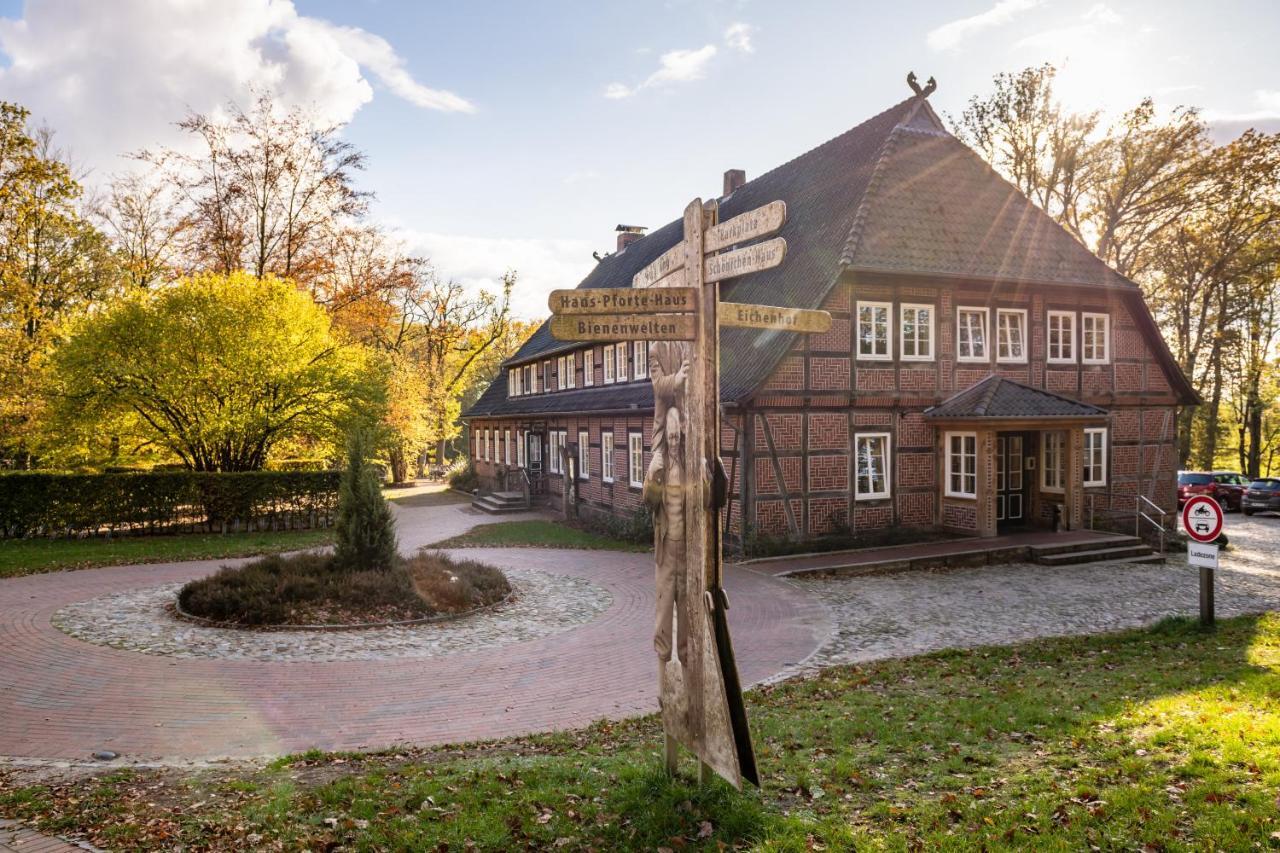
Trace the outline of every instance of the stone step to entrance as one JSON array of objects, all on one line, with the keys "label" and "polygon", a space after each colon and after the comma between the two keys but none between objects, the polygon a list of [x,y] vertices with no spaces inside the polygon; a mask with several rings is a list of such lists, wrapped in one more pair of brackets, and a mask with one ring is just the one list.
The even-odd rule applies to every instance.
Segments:
[{"label": "stone step to entrance", "polygon": [[478,498],[471,503],[473,507],[490,514],[503,514],[521,512],[528,510],[529,506],[522,493],[518,492],[496,492]]},{"label": "stone step to entrance", "polygon": [[1041,564],[1051,566],[1062,566],[1104,561],[1147,562],[1163,562],[1163,557],[1154,554],[1149,546],[1140,543],[1135,544],[1044,554],[1035,554],[1035,559]]},{"label": "stone step to entrance", "polygon": [[1101,540],[1093,539],[1062,544],[1054,542],[1030,546],[1032,557],[1037,559],[1043,556],[1095,550],[1102,548],[1125,547],[1140,545],[1145,543],[1137,537],[1117,534]]}]

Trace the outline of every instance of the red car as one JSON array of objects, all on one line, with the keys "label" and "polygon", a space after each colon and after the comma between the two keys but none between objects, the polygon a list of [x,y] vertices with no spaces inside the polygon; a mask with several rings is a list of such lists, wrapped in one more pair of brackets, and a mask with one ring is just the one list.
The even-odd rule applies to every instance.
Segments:
[{"label": "red car", "polygon": [[1243,476],[1235,472],[1191,472],[1183,471],[1178,474],[1178,504],[1180,508],[1191,496],[1206,495],[1214,498],[1225,511],[1240,510],[1248,482]]}]

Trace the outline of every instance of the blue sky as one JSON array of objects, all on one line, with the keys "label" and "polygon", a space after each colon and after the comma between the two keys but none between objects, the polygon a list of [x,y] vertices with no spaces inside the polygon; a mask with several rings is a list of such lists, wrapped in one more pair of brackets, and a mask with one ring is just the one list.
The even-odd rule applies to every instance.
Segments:
[{"label": "blue sky", "polygon": [[187,107],[203,110],[245,95],[251,85],[276,87],[285,99],[317,104],[338,120],[351,120],[345,134],[370,157],[362,185],[378,195],[373,213],[434,259],[441,272],[484,287],[511,265],[522,273],[519,312],[538,315],[550,287],[570,286],[592,266],[591,249],[610,250],[618,222],[657,226],[675,217],[690,197],[717,195],[723,170],[736,166],[756,176],[907,96],[905,73],[939,79],[933,106],[953,115],[996,74],[1051,60],[1062,67],[1062,94],[1072,108],[1118,111],[1151,93],[1161,105],[1196,104],[1227,133],[1249,124],[1280,130],[1280,4],[1270,2],[1185,2],[1022,0],[874,3],[833,2],[499,3],[430,3],[375,0],[189,0],[177,6],[154,0],[0,2],[0,98],[19,100],[52,125],[96,179],[126,166],[122,152],[175,139],[170,123]]}]

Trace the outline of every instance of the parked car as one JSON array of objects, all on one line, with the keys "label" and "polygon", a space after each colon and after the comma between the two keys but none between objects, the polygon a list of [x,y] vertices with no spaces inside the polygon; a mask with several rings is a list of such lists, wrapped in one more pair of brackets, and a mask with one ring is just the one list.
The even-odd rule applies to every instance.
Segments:
[{"label": "parked car", "polygon": [[1225,511],[1241,509],[1244,493],[1248,482],[1240,473],[1223,471],[1207,472],[1197,472],[1181,471],[1178,476],[1178,504],[1180,509],[1189,498],[1198,495],[1207,495],[1215,499]]},{"label": "parked car", "polygon": [[1280,511],[1280,478],[1261,478],[1250,483],[1244,495],[1242,503],[1242,511],[1247,516],[1256,512],[1271,511]]}]

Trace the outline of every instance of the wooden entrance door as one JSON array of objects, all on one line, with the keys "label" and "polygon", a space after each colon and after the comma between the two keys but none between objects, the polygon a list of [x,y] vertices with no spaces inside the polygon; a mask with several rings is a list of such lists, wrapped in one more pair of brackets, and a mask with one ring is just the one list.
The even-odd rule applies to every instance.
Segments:
[{"label": "wooden entrance door", "polygon": [[539,495],[543,493],[545,486],[542,457],[544,434],[531,431],[526,434],[527,448],[527,466],[526,470],[529,478],[531,493]]},{"label": "wooden entrance door", "polygon": [[996,469],[996,519],[998,528],[1007,528],[1025,524],[1027,516],[1025,456],[1030,444],[1024,434],[997,434],[995,455]]}]

